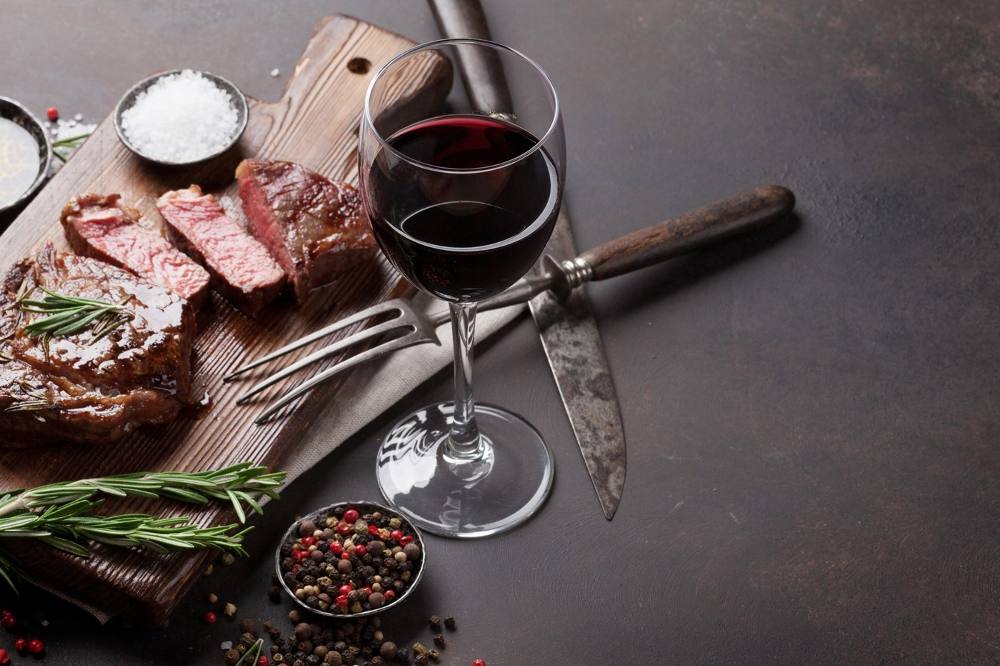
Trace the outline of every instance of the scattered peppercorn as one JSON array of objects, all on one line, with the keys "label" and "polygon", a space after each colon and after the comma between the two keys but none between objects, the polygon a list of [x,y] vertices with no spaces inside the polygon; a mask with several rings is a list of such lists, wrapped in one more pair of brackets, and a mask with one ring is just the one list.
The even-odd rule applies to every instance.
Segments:
[{"label": "scattered peppercorn", "polygon": [[49,121],[56,122],[59,118],[59,112],[57,107],[49,107],[46,112],[47,117]]},{"label": "scattered peppercorn", "polygon": [[448,630],[452,631],[456,631],[456,623],[454,617],[449,616],[444,619],[444,625]]},{"label": "scattered peppercorn", "polygon": [[428,621],[431,628],[436,631],[439,631],[441,627],[442,621],[440,617],[432,614]]},{"label": "scattered peppercorn", "polygon": [[220,562],[225,566],[231,566],[235,561],[235,555],[232,553],[227,551],[222,554],[220,558]]},{"label": "scattered peppercorn", "polygon": [[478,659],[473,659],[472,666],[487,666],[485,660],[476,658]]},{"label": "scattered peppercorn", "polygon": [[15,650],[19,653],[24,653],[27,649],[27,640],[23,638],[16,639],[14,644]]},{"label": "scattered peppercorn", "polygon": [[11,611],[4,610],[0,615],[0,623],[5,629],[9,630],[13,630],[17,625],[17,621],[15,616]]},{"label": "scattered peppercorn", "polygon": [[209,593],[206,598],[207,603],[212,604],[214,604],[213,605],[217,603],[219,599],[217,594],[213,593]]},{"label": "scattered peppercorn", "polygon": [[224,614],[228,617],[232,617],[236,614],[237,610],[236,605],[228,601],[224,606],[223,610]]},{"label": "scattered peppercorn", "polygon": [[[269,619],[260,625],[271,634],[272,643],[264,652],[268,653],[268,666],[280,665],[295,666],[349,666],[353,665],[390,666],[397,664],[411,664],[411,652],[405,648],[398,647],[396,643],[386,639],[380,617],[340,621],[323,625],[309,622],[296,622],[286,639]],[[250,630],[241,635],[237,646],[225,654],[226,663],[232,665],[243,659],[254,659],[247,665],[260,666],[258,646],[263,647],[255,632],[259,624],[253,620],[240,620],[240,628]],[[421,644],[424,655],[418,657],[418,663],[428,664],[440,659],[440,653]]]},{"label": "scattered peppercorn", "polygon": [[380,648],[380,655],[383,659],[390,660],[395,659],[398,651],[396,644],[390,641],[385,641]]},{"label": "scattered peppercorn", "polygon": [[35,638],[28,641],[27,646],[27,652],[33,655],[40,655],[45,652],[45,647],[43,641],[39,639]]},{"label": "scattered peppercorn", "polygon": [[11,659],[6,649],[0,648],[0,666],[7,666],[11,663]]},{"label": "scattered peppercorn", "polygon": [[217,614],[213,611],[208,611],[202,617],[203,621],[207,624],[215,624],[217,620]]},{"label": "scattered peppercorn", "polygon": [[435,645],[442,648],[446,647],[446,642],[445,637],[441,634],[436,634],[433,639]]}]

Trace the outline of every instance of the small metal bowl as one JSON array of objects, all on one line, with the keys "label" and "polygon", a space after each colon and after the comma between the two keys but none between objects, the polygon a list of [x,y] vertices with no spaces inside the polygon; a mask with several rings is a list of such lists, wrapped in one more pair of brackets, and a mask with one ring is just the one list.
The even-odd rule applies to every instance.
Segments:
[{"label": "small metal bowl", "polygon": [[155,74],[140,81],[127,91],[117,104],[113,115],[115,130],[120,140],[130,151],[146,160],[156,164],[167,166],[189,166],[205,162],[223,154],[235,145],[246,129],[249,113],[249,107],[245,96],[237,86],[225,78],[205,71],[190,70],[207,78],[230,95],[237,110],[237,129],[226,146],[210,154],[192,161],[179,162],[157,159],[141,152],[129,140],[122,125],[122,117],[125,111],[133,106],[138,96],[163,77],[178,74],[189,68],[165,71]]},{"label": "small metal bowl", "polygon": [[[279,584],[289,598],[302,608],[312,613],[325,617],[349,620],[378,614],[398,606],[409,597],[421,581],[426,564],[426,548],[422,534],[408,519],[397,511],[376,502],[366,501],[350,501],[336,503],[313,511],[294,521],[283,535],[275,552],[275,569]],[[318,519],[324,514],[329,515],[338,507],[346,508],[353,507],[363,514],[377,510],[397,516],[407,524],[415,536],[415,541],[420,547],[422,554],[419,566],[408,588],[394,600],[380,608],[354,613],[332,613],[311,607],[298,598],[285,582],[281,565],[281,548],[295,533],[303,519]]]},{"label": "small metal bowl", "polygon": [[39,167],[37,175],[31,185],[16,199],[5,204],[0,201],[0,212],[14,208],[25,202],[29,198],[42,186],[48,176],[52,155],[52,148],[49,135],[39,120],[25,107],[15,100],[0,95],[0,117],[11,121],[28,131],[35,140],[38,148]]}]

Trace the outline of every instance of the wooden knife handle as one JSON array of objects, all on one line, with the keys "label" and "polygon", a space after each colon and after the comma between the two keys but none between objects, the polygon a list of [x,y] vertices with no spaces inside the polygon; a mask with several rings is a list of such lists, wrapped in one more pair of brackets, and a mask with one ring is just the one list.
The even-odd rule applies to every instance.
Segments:
[{"label": "wooden knife handle", "polygon": [[[502,63],[498,54],[489,49],[459,49],[456,54],[459,70],[469,97],[478,112],[496,113],[512,114],[514,110]],[[491,40],[484,10],[479,0],[427,0],[441,32],[448,38],[471,38]]]},{"label": "wooden knife handle", "polygon": [[643,268],[743,231],[755,229],[778,220],[794,208],[795,198],[790,189],[770,184],[719,201],[693,211],[607,242],[581,254],[576,261],[577,265],[585,261],[590,268],[590,279],[601,280]]}]

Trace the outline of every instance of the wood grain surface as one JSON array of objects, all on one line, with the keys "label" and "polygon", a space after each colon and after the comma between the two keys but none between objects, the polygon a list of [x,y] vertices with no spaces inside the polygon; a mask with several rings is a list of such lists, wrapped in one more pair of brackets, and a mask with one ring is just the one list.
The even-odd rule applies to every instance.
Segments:
[{"label": "wood grain surface", "polygon": [[[58,220],[60,209],[71,196],[88,191],[117,192],[143,213],[144,224],[162,224],[154,204],[163,191],[196,183],[217,195],[230,214],[242,222],[243,217],[233,173],[238,161],[249,156],[297,161],[333,179],[357,182],[357,131],[365,88],[378,67],[413,42],[350,17],[336,16],[320,21],[282,98],[274,104],[251,99],[249,125],[239,144],[217,160],[189,169],[156,167],[135,157],[120,144],[109,118],[2,236],[0,262],[6,267],[47,240],[66,248]],[[251,423],[262,402],[237,407],[235,400],[250,383],[222,384],[222,376],[244,359],[260,355],[352,311],[397,294],[406,288],[381,255],[376,270],[358,270],[317,291],[298,309],[287,297],[254,319],[246,318],[215,293],[202,314],[195,349],[195,396],[207,392],[213,406],[199,419],[180,419],[166,427],[142,429],[118,444],[101,447],[70,445],[0,452],[0,482],[5,490],[55,481],[142,470],[197,470],[248,460],[280,468],[284,457],[322,409],[331,409],[350,397],[337,395],[338,382],[332,381],[303,400],[292,418],[280,418],[260,427]],[[215,553],[208,552],[160,557],[105,548],[88,560],[47,552],[14,545],[11,549],[28,574],[62,594],[110,615],[127,614],[148,623],[161,623]],[[402,72],[396,84],[401,98],[446,92],[452,75],[443,62],[427,59]],[[191,514],[191,507],[144,500],[115,503],[116,510]],[[229,510],[213,507],[192,513],[200,524],[233,520]],[[263,400],[308,375],[304,374],[286,381],[263,396]]]}]

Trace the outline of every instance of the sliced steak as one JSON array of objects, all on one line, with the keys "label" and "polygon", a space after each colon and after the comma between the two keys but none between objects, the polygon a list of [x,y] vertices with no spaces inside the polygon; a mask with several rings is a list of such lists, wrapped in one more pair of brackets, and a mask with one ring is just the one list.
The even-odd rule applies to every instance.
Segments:
[{"label": "sliced steak", "polygon": [[[115,441],[139,425],[166,423],[175,418],[190,398],[191,354],[195,316],[184,299],[125,271],[94,259],[59,253],[48,245],[33,258],[21,262],[4,277],[0,296],[0,446],[24,446],[53,441],[98,442]],[[38,338],[25,333],[25,327],[42,314],[25,313],[18,305],[23,297],[43,298],[40,287],[59,293],[122,303],[131,318],[106,336],[96,340],[90,330],[64,337]]]},{"label": "sliced steak", "polygon": [[180,251],[161,235],[140,225],[138,211],[123,204],[118,194],[105,195],[85,194],[70,201],[63,209],[61,219],[66,237],[71,247],[79,254],[95,258],[128,270],[189,300],[196,307],[204,301],[210,280],[209,274],[193,260]]},{"label": "sliced steak", "polygon": [[254,314],[278,296],[285,282],[285,273],[270,255],[267,249],[238,223],[228,217],[217,199],[210,194],[204,194],[196,184],[187,189],[167,192],[159,198],[157,205],[177,245],[209,270],[216,288],[229,300],[246,312]]},{"label": "sliced steak", "polygon": [[376,251],[376,243],[361,210],[359,193],[347,183],[336,183],[300,165],[286,161],[244,160],[238,167],[236,173],[249,231],[262,242],[285,271],[293,285],[297,299],[301,302],[312,288],[330,282],[339,274],[371,259]]}]

